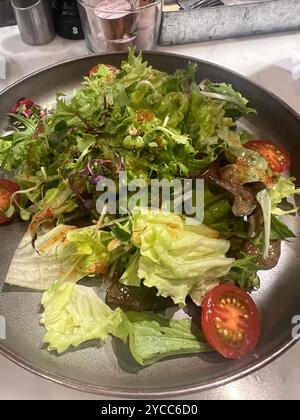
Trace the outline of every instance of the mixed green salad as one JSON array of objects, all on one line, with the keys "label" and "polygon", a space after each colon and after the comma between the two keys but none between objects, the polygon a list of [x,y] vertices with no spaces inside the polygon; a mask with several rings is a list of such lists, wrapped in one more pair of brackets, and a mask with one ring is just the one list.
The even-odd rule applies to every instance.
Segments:
[{"label": "mixed green salad", "polygon": [[[236,358],[252,350],[258,342],[260,331],[259,312],[249,293],[259,287],[259,270],[274,268],[280,258],[280,241],[295,237],[281,217],[295,214],[299,210],[286,200],[300,193],[287,173],[291,165],[290,153],[270,140],[258,140],[254,134],[242,129],[241,117],[255,112],[246,99],[230,85],[203,80],[200,84],[196,81],[197,66],[192,63],[187,68],[168,74],[153,68],[132,50],[120,68],[99,63],[84,77],[80,88],[70,98],[58,92],[55,105],[41,106],[24,97],[10,111],[10,126],[0,138],[0,166],[9,172],[14,172],[15,182],[5,179],[0,180],[0,224],[10,223],[16,216],[29,223],[29,228],[15,254],[5,283],[43,291],[41,323],[46,331],[44,339],[49,351],[62,352],[91,340],[104,340],[110,335],[128,344],[136,363],[147,365],[165,357],[216,350],[225,357]],[[142,180],[149,184],[154,179],[204,180],[204,222],[191,223],[191,217],[163,209],[138,206],[128,214],[111,214],[107,205],[97,212],[97,201],[103,193],[96,187],[101,180],[118,181],[120,172],[126,172],[129,181]]]}]

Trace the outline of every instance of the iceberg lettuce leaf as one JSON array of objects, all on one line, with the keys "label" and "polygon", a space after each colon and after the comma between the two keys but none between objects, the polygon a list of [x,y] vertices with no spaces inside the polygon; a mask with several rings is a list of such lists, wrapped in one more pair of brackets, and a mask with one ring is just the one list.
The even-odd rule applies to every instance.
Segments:
[{"label": "iceberg lettuce leaf", "polygon": [[231,246],[228,241],[214,238],[211,229],[194,226],[185,226],[183,220],[180,216],[166,212],[153,211],[149,212],[136,213],[133,218],[133,235],[132,239],[135,246],[139,247],[141,256],[139,262],[138,277],[144,280],[144,286],[158,288],[158,296],[171,297],[175,303],[185,307],[185,299],[195,285],[209,278],[217,279],[228,274],[234,260],[225,256]]},{"label": "iceberg lettuce leaf", "polygon": [[100,299],[92,288],[66,283],[62,284],[58,282],[43,295],[42,304],[44,308],[44,312],[41,318],[41,322],[45,327],[47,332],[42,341],[48,345],[48,350],[63,353],[71,347],[76,347],[84,342],[96,339],[99,340],[105,340],[109,334],[113,334],[118,328],[123,321],[123,313],[120,309],[112,310]]},{"label": "iceberg lettuce leaf", "polygon": [[[66,238],[67,233],[75,228],[71,226],[60,225],[41,236],[35,241],[35,250],[32,245],[32,238],[29,232],[26,233],[20,243],[14,255],[5,282],[8,284],[31,289],[42,290],[47,290],[61,277],[70,270],[69,260],[65,258],[65,251],[68,245]],[[84,276],[74,270],[68,274],[68,279],[72,281],[77,281]]]},{"label": "iceberg lettuce leaf", "polygon": [[175,320],[170,320],[152,312],[130,312],[124,313],[119,307],[114,311],[107,306],[98,296],[92,288],[77,285],[58,282],[43,295],[42,302],[44,310],[41,320],[47,331],[42,342],[48,345],[48,350],[63,353],[71,347],[76,347],[85,342],[92,340],[104,340],[110,335],[117,337],[129,345],[133,357],[142,366],[151,364],[161,359],[172,356],[205,352],[210,350],[200,330],[192,324],[191,319]]},{"label": "iceberg lettuce leaf", "polygon": [[73,226],[69,226],[61,224],[52,229],[45,234],[39,236],[35,242],[35,249],[32,244],[32,235],[28,232],[26,233],[14,255],[5,281],[9,284],[39,290],[47,290],[57,281],[61,279],[68,281],[76,282],[86,276],[93,276],[99,273],[105,273],[117,252],[123,252],[118,250],[111,252],[107,251],[107,245],[113,237],[110,233],[102,231],[96,232],[94,226],[80,229]]}]

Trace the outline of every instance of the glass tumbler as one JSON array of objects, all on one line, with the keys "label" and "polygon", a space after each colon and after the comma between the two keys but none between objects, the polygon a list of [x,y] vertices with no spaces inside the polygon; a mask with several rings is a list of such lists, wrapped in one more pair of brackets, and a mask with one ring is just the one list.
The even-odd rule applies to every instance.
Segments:
[{"label": "glass tumbler", "polygon": [[137,50],[151,50],[156,49],[162,14],[163,0],[78,0],[79,8],[80,13],[87,46],[91,52],[95,53],[112,52],[126,52],[131,47],[136,47]]}]

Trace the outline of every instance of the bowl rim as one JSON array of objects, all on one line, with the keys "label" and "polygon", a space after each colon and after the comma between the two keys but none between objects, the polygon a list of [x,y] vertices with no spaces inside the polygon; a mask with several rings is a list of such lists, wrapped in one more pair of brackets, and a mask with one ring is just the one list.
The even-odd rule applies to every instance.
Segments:
[{"label": "bowl rim", "polygon": [[189,385],[182,387],[166,388],[165,390],[151,389],[152,388],[141,390],[133,388],[129,389],[105,387],[99,385],[95,385],[70,379],[64,376],[56,375],[38,367],[19,356],[15,353],[5,348],[0,343],[0,354],[17,365],[34,374],[39,377],[62,386],[82,392],[102,396],[113,397],[142,399],[147,398],[155,398],[159,399],[174,398],[211,390],[228,384],[243,378],[259,370],[269,364],[295,345],[298,341],[293,338],[290,342],[284,345],[271,355],[265,357],[258,363],[254,362],[246,369],[228,376],[215,380],[209,381],[200,385]]}]

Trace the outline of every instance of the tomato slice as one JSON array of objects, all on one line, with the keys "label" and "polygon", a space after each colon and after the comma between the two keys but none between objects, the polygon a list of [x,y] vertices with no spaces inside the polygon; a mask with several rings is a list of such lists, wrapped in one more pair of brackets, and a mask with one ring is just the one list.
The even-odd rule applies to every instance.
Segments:
[{"label": "tomato slice", "polygon": [[290,153],[283,147],[270,141],[258,140],[253,140],[255,141],[250,141],[245,144],[245,147],[248,149],[254,150],[263,156],[265,160],[269,163],[270,168],[275,172],[280,173],[288,171],[290,169],[292,161]]},{"label": "tomato slice", "polygon": [[260,317],[256,305],[250,295],[234,285],[222,284],[210,291],[206,296],[203,303],[202,318],[202,326],[203,332],[210,346],[223,356],[232,359],[239,358],[254,349],[258,342],[260,334]]},{"label": "tomato slice", "polygon": [[0,225],[3,224],[10,222],[14,217],[8,218],[4,215],[2,214],[8,209],[10,205],[10,201],[12,194],[18,191],[19,191],[19,187],[16,183],[9,180],[4,179],[0,179]]},{"label": "tomato slice", "polygon": [[[114,75],[115,75],[120,71],[118,67],[113,65],[107,64],[105,64],[106,68]],[[100,64],[98,64],[91,68],[91,69],[88,74],[88,76],[91,76],[92,74],[97,72]]]}]

